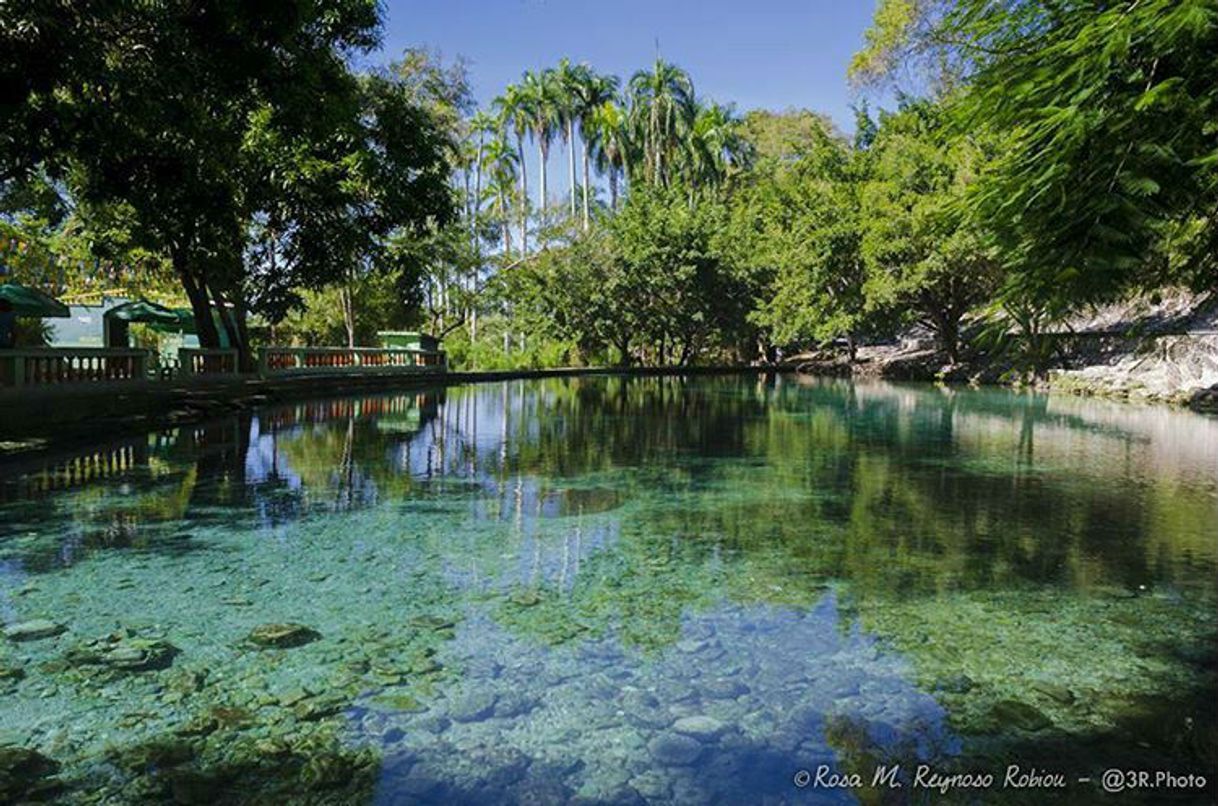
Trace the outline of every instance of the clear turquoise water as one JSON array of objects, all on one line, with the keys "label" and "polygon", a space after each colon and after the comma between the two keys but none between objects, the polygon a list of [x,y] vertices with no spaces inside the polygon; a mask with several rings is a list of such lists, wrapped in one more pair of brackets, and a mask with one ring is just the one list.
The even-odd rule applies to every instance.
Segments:
[{"label": "clear turquoise water", "polygon": [[[0,800],[22,793],[77,802],[497,802],[864,803],[940,800],[940,793],[794,785],[798,770],[870,774],[877,763],[1002,773],[1011,762],[1068,774],[1060,801],[1112,800],[1076,778],[1119,766],[1214,775],[1218,540],[1218,420],[1170,410],[1009,393],[777,378],[592,378],[513,382],[273,407],[160,433],[0,460],[0,622],[12,628],[41,618],[64,628],[58,635],[0,642]],[[301,624],[290,646],[261,646],[249,637],[261,624]],[[949,792],[957,801],[1044,801],[1046,792]],[[59,765],[16,760],[24,747]],[[1212,788],[1176,797],[1213,801]]]}]

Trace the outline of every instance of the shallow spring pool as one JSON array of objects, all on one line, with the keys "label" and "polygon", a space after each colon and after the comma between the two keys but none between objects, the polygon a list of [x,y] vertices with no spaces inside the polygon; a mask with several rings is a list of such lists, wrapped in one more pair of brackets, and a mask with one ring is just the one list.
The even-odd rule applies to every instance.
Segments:
[{"label": "shallow spring pool", "polygon": [[[204,424],[0,460],[0,801],[34,796],[71,802],[226,801],[553,803],[568,802],[786,803],[1103,800],[1099,776],[1110,766],[1208,775],[1210,788],[1173,794],[1211,802],[1214,782],[1218,539],[1218,420],[1170,410],[996,391],[732,376],[689,378],[590,377],[506,382],[269,407]],[[916,791],[918,764],[936,773],[993,773],[990,788]],[[1064,775],[1067,784],[1034,791],[1002,786],[1010,765]],[[876,769],[898,773],[871,788]]]}]

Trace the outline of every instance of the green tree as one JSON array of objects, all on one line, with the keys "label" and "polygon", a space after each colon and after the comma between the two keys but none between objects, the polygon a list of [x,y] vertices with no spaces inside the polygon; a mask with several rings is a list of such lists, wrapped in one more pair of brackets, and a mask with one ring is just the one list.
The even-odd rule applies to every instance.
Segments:
[{"label": "green tree", "polygon": [[718,234],[726,226],[727,210],[723,203],[707,196],[692,206],[681,188],[635,187],[620,212],[608,224],[617,245],[618,276],[624,288],[623,298],[633,303],[632,310],[640,324],[639,335],[645,340],[646,352],[640,354],[662,364],[672,362],[682,365],[731,345],[743,320],[746,298],[719,247]]},{"label": "green tree", "polygon": [[955,88],[949,97],[963,127],[993,131],[1000,159],[977,182],[974,202],[979,218],[997,236],[1010,270],[1003,296],[1012,306],[1053,311],[1110,298],[1136,286],[1153,286],[1167,279],[1186,279],[1212,288],[1218,213],[1218,142],[1215,138],[1218,85],[1213,80],[1213,66],[1218,56],[1218,11],[1211,0],[1122,0],[1110,3],[985,2],[981,0],[886,0],[879,8],[873,33],[855,65],[861,74],[881,77],[906,64],[947,64]]},{"label": "green tree", "polygon": [[992,296],[999,283],[999,260],[988,239],[969,217],[967,195],[975,177],[984,170],[984,153],[973,137],[955,135],[944,122],[942,109],[928,102],[903,101],[900,113],[884,115],[866,159],[868,168],[861,193],[862,252],[867,274],[865,293],[871,309],[889,308],[915,318],[932,330],[951,363],[958,362],[960,319]]},{"label": "green tree", "polygon": [[348,67],[350,57],[377,45],[379,32],[378,5],[370,0],[348,0],[325,8],[286,1],[252,5],[165,1],[139,4],[80,4],[54,7],[6,4],[0,11],[5,47],[4,73],[23,75],[0,132],[5,169],[15,177],[38,168],[65,185],[83,219],[98,227],[120,218],[129,229],[132,244],[167,258],[193,308],[203,346],[219,344],[211,313],[213,303],[226,313],[222,323],[248,363],[249,345],[244,333],[244,311],[251,288],[276,289],[260,301],[278,311],[290,296],[285,289],[376,259],[368,250],[393,228],[449,215],[445,162],[436,162],[435,126],[390,79],[357,77]]},{"label": "green tree", "polygon": [[683,147],[683,139],[692,128],[695,113],[694,88],[689,74],[675,65],[657,58],[651,70],[639,70],[631,78],[628,85],[631,118],[641,150],[642,165],[637,167],[646,181],[666,186],[672,176],[678,153]]},{"label": "green tree", "polygon": [[735,114],[734,109],[715,103],[710,103],[697,109],[688,140],[688,171],[687,182],[694,187],[717,187],[733,175],[747,168],[752,159],[752,148],[744,133],[743,121]]},{"label": "green tree", "polygon": [[866,332],[868,323],[864,294],[865,270],[861,253],[862,225],[859,194],[860,163],[844,138],[812,117],[797,112],[782,128],[769,121],[766,128],[805,131],[812,136],[807,140],[776,132],[764,144],[758,164],[734,196],[728,242],[755,298],[750,320],[763,329],[769,342],[779,347],[845,338],[852,358],[857,338]]},{"label": "green tree", "polygon": [[568,58],[563,57],[553,72],[558,97],[557,110],[557,120],[562,138],[568,149],[569,193],[569,211],[572,218],[576,216],[576,162],[575,157],[576,139],[575,126],[580,117],[582,104],[581,87],[587,80],[591,70],[585,64],[573,65]]},{"label": "green tree", "polygon": [[590,142],[598,169],[607,176],[610,195],[610,209],[615,212],[618,208],[619,188],[619,177],[626,176],[628,155],[632,152],[633,145],[630,139],[630,132],[627,112],[614,101],[607,101],[591,110],[584,131]]},{"label": "green tree", "polygon": [[513,84],[506,87],[501,95],[497,97],[493,103],[503,134],[511,130],[515,138],[516,152],[516,163],[519,169],[518,176],[520,184],[518,201],[519,205],[518,217],[520,232],[520,250],[522,258],[528,254],[528,231],[529,203],[527,169],[524,151],[524,139],[530,128],[530,100],[522,85]]},{"label": "green tree", "polygon": [[[581,70],[575,89],[578,100],[577,110],[580,126],[580,134],[583,144],[583,194],[582,198],[583,220],[583,228],[586,233],[590,226],[590,198],[592,191],[590,165],[597,141],[604,132],[599,130],[602,111],[606,105],[612,104],[616,99],[619,81],[616,76],[598,74],[589,68]],[[616,194],[616,177],[610,176],[611,187]]]},{"label": "green tree", "polygon": [[547,167],[549,151],[554,135],[560,124],[563,101],[560,86],[553,70],[547,69],[538,71],[526,71],[521,84],[523,108],[528,122],[528,130],[538,148],[539,168],[539,191],[538,212],[543,227],[545,223],[548,204]]}]

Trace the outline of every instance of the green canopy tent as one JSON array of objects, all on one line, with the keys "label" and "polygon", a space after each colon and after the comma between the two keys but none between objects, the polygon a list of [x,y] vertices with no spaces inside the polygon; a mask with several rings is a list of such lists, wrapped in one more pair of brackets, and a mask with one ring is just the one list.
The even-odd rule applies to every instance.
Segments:
[{"label": "green canopy tent", "polygon": [[70,318],[69,308],[61,302],[46,294],[33,288],[16,283],[0,283],[0,303],[8,303],[0,306],[11,311],[17,316],[39,318]]},{"label": "green canopy tent", "polygon": [[185,332],[181,326],[181,319],[176,311],[145,299],[141,299],[119,305],[106,311],[103,316],[104,344],[108,347],[125,348],[129,346],[128,326],[132,323],[146,323],[159,330],[167,330],[177,332]]},{"label": "green canopy tent", "polygon": [[11,348],[15,340],[15,317],[46,318],[70,318],[70,311],[66,305],[38,290],[16,283],[2,283],[0,287],[0,348]]}]

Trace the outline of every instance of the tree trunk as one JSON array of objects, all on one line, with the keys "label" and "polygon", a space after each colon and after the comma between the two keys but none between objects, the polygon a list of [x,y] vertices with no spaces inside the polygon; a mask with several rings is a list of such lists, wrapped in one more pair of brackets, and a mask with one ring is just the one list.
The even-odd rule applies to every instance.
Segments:
[{"label": "tree trunk", "polygon": [[257,367],[252,351],[252,347],[250,343],[247,322],[247,310],[244,299],[239,298],[235,303],[234,311],[235,315],[235,321],[241,346],[238,355],[238,368],[241,373],[255,372]]},{"label": "tree trunk", "polygon": [[510,259],[511,251],[511,230],[509,216],[507,210],[507,204],[503,194],[500,191],[499,200],[499,212],[502,222],[502,234],[505,259]]},{"label": "tree trunk", "polygon": [[517,151],[520,168],[521,206],[520,217],[521,257],[526,257],[528,253],[527,239],[528,205],[527,169],[524,157],[524,141],[522,133],[517,133]]},{"label": "tree trunk", "polygon": [[629,335],[624,335],[615,340],[615,346],[619,351],[620,355],[619,362],[620,366],[626,367],[630,365],[631,361],[629,350]]},{"label": "tree trunk", "polygon": [[477,321],[476,310],[476,294],[482,267],[481,245],[478,230],[478,216],[480,212],[482,181],[482,167],[484,147],[485,131],[480,131],[475,170],[474,212],[471,221],[471,244],[474,251],[475,259],[473,274],[469,282],[469,293],[467,297],[466,310],[470,320],[470,332],[471,344],[476,338]]},{"label": "tree trunk", "polygon": [[616,167],[611,165],[609,171],[609,185],[611,206],[611,210],[616,212],[618,205],[618,179]]},{"label": "tree trunk", "polygon": [[208,290],[213,301],[229,344],[229,348],[237,350],[239,364],[244,372],[246,367],[252,367],[252,361],[248,345],[242,335],[243,327],[238,323],[235,309],[228,306],[224,297],[214,287],[209,285]]},{"label": "tree trunk", "polygon": [[211,314],[211,308],[206,290],[195,278],[185,257],[179,253],[174,253],[170,258],[190,303],[196,326],[196,333],[200,346],[205,349],[216,349],[220,347],[219,335]]},{"label": "tree trunk", "polygon": [[583,229],[586,233],[590,226],[590,155],[586,142],[583,152],[583,195],[582,199],[583,205]]},{"label": "tree trunk", "polygon": [[539,160],[540,164],[539,171],[539,225],[544,228],[547,218],[547,171],[548,145],[544,139],[539,136],[538,140],[539,148]]},{"label": "tree trunk", "polygon": [[947,355],[949,363],[954,364],[958,363],[959,359],[959,349],[958,322],[949,314],[943,323],[940,332],[940,339],[943,347]]},{"label": "tree trunk", "polygon": [[355,344],[354,333],[355,328],[352,293],[349,282],[340,289],[340,301],[343,313],[344,327],[346,332],[348,349],[354,348]]},{"label": "tree trunk", "polygon": [[567,136],[569,169],[570,189],[570,213],[573,220],[576,215],[576,171],[575,150],[574,127],[574,118],[569,118],[567,122]]}]

